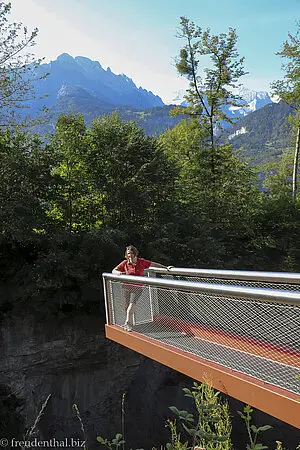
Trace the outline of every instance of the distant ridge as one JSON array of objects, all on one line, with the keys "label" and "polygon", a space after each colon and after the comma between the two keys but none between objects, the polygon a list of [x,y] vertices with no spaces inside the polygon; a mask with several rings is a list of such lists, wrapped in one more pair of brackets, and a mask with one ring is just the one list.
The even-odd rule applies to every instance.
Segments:
[{"label": "distant ridge", "polygon": [[293,111],[287,104],[281,103],[271,103],[249,114],[227,129],[225,136],[235,148],[242,148],[242,153],[253,161],[262,162],[272,159],[281,154],[284,149],[291,147],[292,143],[291,128],[285,118]]},{"label": "distant ridge", "polygon": [[[164,106],[162,99],[158,96],[147,90],[136,86],[132,79],[124,74],[118,75],[114,74],[110,68],[104,69],[98,61],[93,61],[86,57],[80,56],[73,57],[66,53],[63,53],[55,60],[47,64],[42,64],[38,69],[38,74],[49,73],[49,76],[35,84],[36,100],[29,102],[31,116],[35,115],[43,105],[50,107],[54,105],[59,97],[64,93],[64,89],[68,89],[70,94],[72,88],[76,88],[78,93],[83,94],[83,90],[94,99],[95,103],[98,99],[107,108],[109,104],[113,110],[116,106],[126,106],[138,109],[145,109],[160,106]],[[48,98],[38,99],[47,95]]]},{"label": "distant ridge", "polygon": [[[169,116],[172,105],[165,105],[160,97],[145,89],[137,87],[131,78],[124,74],[118,75],[114,74],[110,68],[103,69],[100,63],[82,56],[73,57],[66,53],[62,53],[55,61],[41,65],[38,69],[39,75],[49,71],[49,76],[35,84],[36,99],[28,103],[29,109],[25,109],[25,113],[29,112],[32,117],[37,116],[43,105],[48,106],[48,112],[42,117],[43,123],[37,126],[34,130],[41,134],[54,131],[56,120],[61,113],[82,113],[87,124],[94,118],[117,111],[123,119],[136,121],[145,131],[147,135],[158,135],[168,128],[172,128],[183,118],[179,116],[175,118]],[[281,103],[273,103],[269,93],[264,91],[258,92],[244,89],[238,93],[244,98],[239,108],[228,108],[227,114],[238,119],[234,125],[228,127],[226,135],[219,136],[220,141],[228,140],[236,148],[242,148],[242,154],[255,162],[262,162],[273,158],[291,145],[291,132],[285,118],[290,111],[288,106]],[[180,102],[183,92],[177,94],[176,103]],[[48,98],[40,98],[47,94]]]},{"label": "distant ridge", "polygon": [[[246,116],[250,113],[258,110],[268,104],[274,103],[268,91],[257,91],[242,87],[235,93],[241,97],[240,106],[224,106],[223,109],[227,116],[234,119],[239,119]],[[187,103],[183,96],[187,93],[183,90],[175,91],[171,103],[183,106],[187,106]],[[222,123],[225,128],[230,124]]]}]

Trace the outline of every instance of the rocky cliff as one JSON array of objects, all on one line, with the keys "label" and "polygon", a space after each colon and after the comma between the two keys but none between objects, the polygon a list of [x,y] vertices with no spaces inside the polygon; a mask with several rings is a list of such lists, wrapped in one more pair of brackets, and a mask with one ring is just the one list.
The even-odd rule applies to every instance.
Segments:
[{"label": "rocky cliff", "polygon": [[[0,366],[0,386],[16,401],[1,404],[15,411],[6,411],[7,423],[1,425],[3,436],[15,436],[13,428],[23,420],[25,428],[32,426],[47,396],[51,396],[39,425],[38,438],[44,439],[72,437],[76,439],[82,438],[81,426],[71,405],[77,403],[88,438],[88,449],[100,448],[95,439],[99,435],[109,438],[122,431],[121,408],[122,396],[125,392],[125,435],[127,443],[126,448],[138,448],[151,449],[154,444],[158,448],[168,441],[169,435],[164,425],[170,414],[168,406],[175,405],[180,408],[190,409],[189,400],[182,395],[182,388],[191,385],[192,381],[183,375],[139,355],[104,338],[103,319],[88,317],[63,317],[57,321],[45,320],[38,322],[35,318],[6,319],[1,325]],[[259,413],[255,419],[262,424],[274,424],[273,438],[283,441],[290,450],[296,447],[296,430],[265,415]],[[240,418],[233,416],[235,450],[245,450],[246,433]],[[231,399],[232,410],[242,409],[242,405]],[[271,440],[271,434],[265,438]]]}]

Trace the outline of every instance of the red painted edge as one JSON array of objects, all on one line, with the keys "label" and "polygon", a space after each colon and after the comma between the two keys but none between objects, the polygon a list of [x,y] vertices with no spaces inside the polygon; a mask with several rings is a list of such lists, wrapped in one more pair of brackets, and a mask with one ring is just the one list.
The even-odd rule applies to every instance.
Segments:
[{"label": "red painted edge", "polygon": [[279,387],[233,370],[178,349],[135,332],[126,332],[120,327],[112,325],[105,325],[106,337],[114,341],[165,365],[188,376],[193,379],[200,381],[204,381],[208,378],[214,388],[223,392],[239,400],[271,415],[297,428],[300,428],[300,406],[299,395]]}]

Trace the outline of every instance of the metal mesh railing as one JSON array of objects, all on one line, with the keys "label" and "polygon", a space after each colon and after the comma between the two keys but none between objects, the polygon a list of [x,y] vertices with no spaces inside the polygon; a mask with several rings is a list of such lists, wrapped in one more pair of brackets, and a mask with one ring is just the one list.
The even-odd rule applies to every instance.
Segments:
[{"label": "metal mesh railing", "polygon": [[259,281],[247,280],[236,280],[220,278],[209,278],[194,276],[187,276],[171,275],[159,274],[158,278],[167,279],[174,279],[186,281],[201,282],[209,283],[214,284],[224,284],[233,286],[237,284],[237,283],[241,286],[252,287],[267,288],[284,290],[293,291],[300,291],[300,287],[299,285],[284,283]]},{"label": "metal mesh railing", "polygon": [[[260,301],[243,296],[193,291],[193,283],[186,283],[189,287],[184,290],[173,288],[171,280],[169,288],[145,284],[139,288],[142,292],[135,307],[133,330],[143,335],[232,369],[300,394],[300,383],[295,379],[300,370],[300,306],[296,304],[274,303],[270,301]],[[109,322],[112,324],[122,326],[125,320],[124,283],[118,280],[106,280]]]},{"label": "metal mesh railing", "polygon": [[234,286],[238,283],[241,286],[252,287],[267,288],[285,290],[292,291],[296,291],[300,292],[300,286],[295,284],[282,283],[274,282],[258,281],[248,280],[236,280],[220,278],[210,278],[195,276],[186,276],[158,274],[158,278],[167,279],[174,279],[186,281],[199,282],[203,282],[213,284],[225,284],[230,286]]},{"label": "metal mesh railing", "polygon": [[264,272],[239,271],[204,269],[188,269],[174,268],[169,271],[162,269],[152,268],[146,272],[148,272],[149,276],[164,279],[170,279],[197,282],[203,282],[213,284],[223,284],[231,286],[239,285],[240,286],[276,289],[300,292],[300,275],[298,274],[286,273]]}]

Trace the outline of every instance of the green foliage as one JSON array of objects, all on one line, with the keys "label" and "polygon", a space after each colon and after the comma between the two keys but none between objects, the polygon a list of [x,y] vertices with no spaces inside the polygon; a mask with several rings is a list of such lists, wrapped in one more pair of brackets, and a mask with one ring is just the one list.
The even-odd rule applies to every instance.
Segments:
[{"label": "green foliage", "polygon": [[238,412],[241,417],[245,422],[249,438],[250,444],[247,445],[247,450],[261,450],[269,448],[257,442],[258,436],[261,432],[267,431],[272,428],[272,426],[266,425],[258,427],[257,427],[253,424],[251,424],[252,418],[253,409],[248,405],[247,404],[244,408],[243,413],[239,411]]},{"label": "green foliage", "polygon": [[[231,266],[234,264],[238,265],[248,252],[245,242],[249,242],[255,234],[255,211],[260,195],[258,191],[255,171],[241,160],[235,153],[230,145],[219,145],[215,160],[214,186],[212,180],[210,168],[210,149],[202,144],[202,130],[196,121],[185,120],[176,126],[173,130],[169,130],[161,136],[160,141],[172,163],[177,168],[178,172],[176,179],[176,198],[183,212],[181,216],[185,218],[185,223],[181,220],[188,231],[185,235],[186,246],[189,250],[189,260],[188,264],[209,266],[214,260],[214,267],[224,266],[229,258]],[[237,241],[244,244],[238,245]],[[177,222],[177,227],[181,224]]]},{"label": "green foliage", "polygon": [[110,450],[118,449],[125,444],[125,442],[122,436],[122,434],[118,433],[117,433],[115,437],[110,441],[107,439],[105,439],[100,436],[97,437],[97,441],[102,445],[109,449]]},{"label": "green foliage", "polygon": [[[246,74],[243,68],[243,64],[244,58],[240,58],[236,49],[237,36],[235,30],[230,28],[227,34],[212,35],[209,29],[204,30],[196,25],[186,17],[181,17],[180,22],[180,28],[178,36],[186,41],[186,45],[181,48],[178,60],[176,65],[178,73],[188,79],[190,83],[190,87],[187,91],[186,98],[188,106],[183,112],[192,117],[196,117],[209,138],[211,153],[211,169],[214,174],[214,163],[215,132],[216,128],[221,128],[221,121],[231,122],[231,118],[227,117],[222,108],[225,105],[238,105],[239,98],[232,93],[231,89],[237,87],[237,83],[240,77]],[[200,67],[200,57],[206,60],[209,56],[209,62],[208,67]]]},{"label": "green foliage", "polygon": [[174,179],[174,170],[154,138],[146,137],[143,131],[133,122],[123,122],[116,113],[109,117],[104,117],[93,122],[88,132],[89,152],[88,168],[92,177],[103,197],[104,219],[109,226],[121,228],[128,233],[132,233],[132,240],[139,241],[141,235],[155,235],[159,225],[166,216],[168,209],[168,204],[172,198]]},{"label": "green foliage", "polygon": [[[284,178],[280,178],[283,172],[279,170],[278,174],[275,173],[268,175],[265,183],[269,189],[261,198],[261,202],[257,206],[257,217],[256,236],[252,242],[253,248],[257,248],[256,262],[264,267],[268,265],[268,270],[297,272],[300,268],[299,263],[299,248],[300,243],[299,238],[298,227],[300,216],[300,205],[298,199],[295,203],[290,195],[290,193],[288,181],[283,184]],[[259,261],[258,256],[260,257],[261,261]]]},{"label": "green foliage", "polygon": [[160,107],[156,107],[145,110],[138,110],[131,108],[119,106],[118,108],[112,105],[105,107],[101,101],[96,106],[93,102],[87,101],[82,101],[81,96],[73,98],[71,102],[63,96],[57,99],[57,103],[49,108],[39,116],[40,123],[35,126],[35,132],[42,136],[48,133],[53,134],[53,128],[52,124],[57,122],[58,117],[62,114],[82,114],[88,126],[92,121],[105,115],[110,115],[115,111],[124,122],[133,121],[144,130],[147,136],[158,136],[168,128],[173,128],[176,124],[182,120],[182,114],[175,117],[170,117],[170,112],[173,108],[172,104]]},{"label": "green foliage", "polygon": [[298,29],[295,36],[288,34],[289,40],[284,41],[283,48],[276,54],[288,61],[282,67],[285,72],[284,78],[273,83],[272,87],[274,94],[278,95],[281,100],[298,110],[300,106],[300,35],[300,22],[298,22]]},{"label": "green foliage", "polygon": [[222,450],[231,449],[231,423],[228,405],[220,400],[218,391],[214,391],[208,383],[197,383],[195,382],[192,389],[184,388],[185,396],[191,398],[195,405],[197,413],[196,418],[191,414],[186,411],[180,411],[175,406],[169,408],[178,418],[183,430],[187,436],[190,443],[186,442],[182,443],[180,440],[180,435],[177,430],[176,422],[168,421],[168,425],[171,431],[171,444],[167,445],[168,449],[192,449],[196,447],[204,448],[207,450]]},{"label": "green foliage", "polygon": [[[179,432],[178,434],[176,423],[176,421],[167,420],[167,426],[170,430],[171,436],[171,442],[166,444],[166,449],[169,450],[187,450],[190,448],[189,445],[188,440],[183,443],[181,441],[181,436]],[[176,409],[175,407],[170,407],[170,408],[174,413],[173,409],[177,410]],[[184,414],[187,411],[183,411]]]},{"label": "green foliage", "polygon": [[295,112],[295,115],[289,116],[289,120],[296,131],[296,138],[294,155],[292,189],[292,196],[294,201],[296,200],[298,177],[298,163],[300,147],[300,23],[299,21],[296,36],[292,36],[289,32],[289,41],[286,40],[281,51],[277,53],[277,54],[289,62],[282,66],[286,73],[283,80],[279,80],[273,83],[272,87],[275,94],[279,96],[280,99],[291,106]]},{"label": "green foliage", "polygon": [[7,131],[0,136],[1,177],[0,182],[0,244],[1,290],[5,295],[4,311],[11,309],[11,304],[22,309],[32,307],[39,311],[47,310],[54,313],[68,305],[77,310],[90,311],[102,295],[101,283],[99,276],[103,270],[110,270],[118,261],[126,244],[131,241],[160,257],[157,252],[162,241],[169,231],[161,225],[170,219],[174,186],[174,168],[155,139],[149,138],[133,123],[122,122],[116,115],[98,120],[87,131],[82,117],[75,115],[62,115],[58,121],[55,136],[45,145],[37,137],[18,132]]},{"label": "green foliage", "polygon": [[[284,447],[283,447],[281,442],[280,441],[276,441],[276,450],[285,450]],[[297,450],[297,448],[295,449]]]},{"label": "green foliage", "polygon": [[[205,448],[205,450],[231,450],[231,442],[230,438],[231,430],[231,424],[228,405],[220,400],[219,396],[219,392],[214,391],[208,384],[204,383],[199,384],[195,382],[192,389],[184,388],[185,396],[192,398],[197,410],[198,416],[195,420],[194,415],[184,410],[180,411],[174,406],[169,408],[178,418],[184,433],[188,436],[183,443],[176,421],[168,419],[166,425],[170,429],[171,436],[171,441],[165,445],[167,450],[191,450],[195,448]],[[102,437],[97,437],[97,442],[111,450],[119,448],[125,444],[122,434],[118,433],[111,441]]]},{"label": "green foliage", "polygon": [[0,100],[0,128],[15,123],[15,115],[16,108],[22,108],[24,100],[28,100],[34,97],[34,92],[32,84],[34,80],[45,78],[46,74],[41,77],[37,77],[33,72],[39,65],[42,60],[35,58],[33,54],[25,51],[35,44],[35,39],[38,33],[37,27],[30,33],[27,28],[20,23],[10,23],[8,16],[11,10],[11,3],[0,2]]},{"label": "green foliage", "polygon": [[43,152],[43,146],[40,140],[35,137],[30,137],[24,133],[7,130],[0,135],[0,231],[2,238],[5,237],[11,240],[17,240],[26,241],[33,233],[33,227],[40,229],[44,227],[46,218],[42,207],[41,200],[45,198],[46,194],[45,185],[49,179],[49,167],[47,167],[47,157]]},{"label": "green foliage", "polygon": [[85,124],[82,116],[74,115],[63,115],[58,118],[56,129],[56,133],[53,137],[50,144],[52,159],[51,175],[54,181],[53,185],[55,190],[55,200],[50,203],[47,213],[54,222],[59,223],[70,232],[82,230],[89,230],[95,222],[95,207],[101,207],[101,203],[90,182],[87,161],[87,148],[85,136],[86,130]]},{"label": "green foliage", "polygon": [[266,176],[262,186],[267,190],[268,195],[279,199],[282,198],[288,199],[291,195],[292,187],[293,156],[292,149],[286,149],[283,153],[279,161],[272,161],[261,166],[262,169]]},{"label": "green foliage", "polygon": [[[169,429],[171,442],[166,443],[161,449],[172,450],[232,450],[231,434],[232,430],[231,421],[228,404],[220,398],[220,392],[216,391],[206,382],[200,383],[194,382],[192,388],[183,388],[184,395],[193,400],[193,408],[196,412],[196,415],[184,410],[180,410],[174,406],[169,407],[172,413],[176,416],[176,420],[168,419],[165,426]],[[263,450],[269,448],[258,442],[259,435],[264,432],[273,428],[269,425],[265,425],[257,427],[252,422],[252,416],[253,410],[249,405],[245,405],[243,412],[237,412],[244,421],[248,432],[249,442],[247,445],[247,450]],[[100,436],[96,439],[101,445],[106,447],[110,450],[116,450],[122,447],[124,450],[126,442],[122,434],[118,433],[111,441]],[[281,442],[276,440],[276,450],[284,450]],[[296,449],[300,450],[300,443]]]},{"label": "green foliage", "polygon": [[[104,315],[103,292],[101,281],[101,272],[110,270],[115,265],[124,249],[124,235],[116,230],[102,229],[79,234],[66,231],[50,235],[44,234],[36,235],[34,239],[22,248],[17,242],[14,247],[7,248],[2,244],[0,248],[2,268],[1,275],[1,287],[5,295],[6,303],[11,303],[15,309],[15,313],[22,314],[29,310],[33,310],[37,314],[45,313],[54,316],[60,311],[73,311],[78,314],[83,312]],[[9,288],[14,285],[14,289]]]}]

